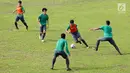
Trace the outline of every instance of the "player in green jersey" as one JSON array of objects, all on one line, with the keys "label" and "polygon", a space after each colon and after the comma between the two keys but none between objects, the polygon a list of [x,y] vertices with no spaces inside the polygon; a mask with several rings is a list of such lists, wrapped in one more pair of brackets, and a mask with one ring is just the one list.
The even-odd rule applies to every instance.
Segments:
[{"label": "player in green jersey", "polygon": [[110,25],[110,21],[108,20],[106,21],[106,25],[102,26],[98,28],[93,28],[89,30],[103,30],[104,32],[104,37],[97,40],[96,46],[95,50],[96,49],[97,52],[98,50],[98,46],[99,48],[100,41],[107,41],[111,44],[113,45],[120,55],[122,55],[122,54],[119,49],[114,40],[113,41],[112,29]]},{"label": "player in green jersey", "polygon": [[40,34],[39,39],[43,40],[41,41],[44,42],[44,39],[46,35],[46,25],[48,24],[49,27],[49,20],[48,22],[49,18],[46,12],[48,11],[46,10],[48,9],[44,8],[42,10],[43,13],[39,15],[41,16],[38,17],[38,21],[40,25]]},{"label": "player in green jersey", "polygon": [[[53,69],[54,68],[54,65],[56,61],[56,59],[59,55],[62,56],[66,60],[67,71],[71,70],[69,66],[69,58],[68,57],[67,54],[70,56],[70,53],[68,49],[68,44],[67,41],[65,40],[66,35],[64,33],[61,34],[61,39],[60,39],[57,41],[56,48],[55,48],[55,54],[54,54],[54,57],[52,62],[52,68],[51,69]],[[65,47],[66,53],[65,54],[64,47]],[[68,53],[66,54],[66,53]]]}]

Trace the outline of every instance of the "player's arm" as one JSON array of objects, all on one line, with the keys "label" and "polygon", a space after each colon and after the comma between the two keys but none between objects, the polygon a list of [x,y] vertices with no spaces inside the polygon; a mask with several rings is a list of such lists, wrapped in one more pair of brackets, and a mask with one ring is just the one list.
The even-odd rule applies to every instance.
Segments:
[{"label": "player's arm", "polygon": [[94,31],[95,30],[101,30],[101,28],[91,28],[90,30]]},{"label": "player's arm", "polygon": [[22,5],[22,10],[24,14],[25,12],[25,10],[23,6]]},{"label": "player's arm", "polygon": [[15,10],[12,12],[15,13],[17,11]]},{"label": "player's arm", "polygon": [[49,29],[49,17],[47,15],[47,26]]},{"label": "player's arm", "polygon": [[66,30],[67,33],[71,33],[69,32],[70,26],[70,25],[69,25]]},{"label": "player's arm", "polygon": [[94,31],[95,30],[104,30],[104,26],[102,26],[98,28],[93,28],[89,29]]},{"label": "player's arm", "polygon": [[66,40],[65,45],[66,51],[69,56],[70,56],[70,53],[68,49],[68,44]]},{"label": "player's arm", "polygon": [[41,14],[38,18],[38,24],[42,25],[40,23]]}]

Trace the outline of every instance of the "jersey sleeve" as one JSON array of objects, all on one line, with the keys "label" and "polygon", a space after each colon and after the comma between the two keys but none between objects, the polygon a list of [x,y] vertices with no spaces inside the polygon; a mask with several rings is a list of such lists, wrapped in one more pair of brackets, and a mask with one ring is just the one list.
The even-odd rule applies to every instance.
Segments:
[{"label": "jersey sleeve", "polygon": [[38,20],[41,19],[41,15],[39,15]]},{"label": "jersey sleeve", "polygon": [[22,5],[22,11],[25,11],[24,7]]},{"label": "jersey sleeve", "polygon": [[68,44],[66,40],[65,42],[65,46],[67,54],[69,55],[70,53],[68,49]]},{"label": "jersey sleeve", "polygon": [[47,20],[49,20],[49,16],[47,14]]},{"label": "jersey sleeve", "polygon": [[70,25],[69,25],[66,30],[69,30],[70,29]]},{"label": "jersey sleeve", "polygon": [[101,26],[100,29],[103,30],[104,30],[104,26]]}]

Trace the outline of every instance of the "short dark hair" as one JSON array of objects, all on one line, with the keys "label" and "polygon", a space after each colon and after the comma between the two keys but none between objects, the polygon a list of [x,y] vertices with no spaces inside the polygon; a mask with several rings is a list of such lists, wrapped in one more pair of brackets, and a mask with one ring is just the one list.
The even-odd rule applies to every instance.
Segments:
[{"label": "short dark hair", "polygon": [[110,25],[110,21],[108,20],[106,20],[106,24],[109,25]]},{"label": "short dark hair", "polygon": [[74,22],[74,20],[70,20],[70,23],[73,24]]},{"label": "short dark hair", "polygon": [[17,2],[20,4],[22,4],[22,1],[20,0]]},{"label": "short dark hair", "polygon": [[47,8],[42,8],[42,12],[45,11],[47,11]]},{"label": "short dark hair", "polygon": [[65,39],[66,36],[65,33],[62,33],[61,36],[61,38]]}]

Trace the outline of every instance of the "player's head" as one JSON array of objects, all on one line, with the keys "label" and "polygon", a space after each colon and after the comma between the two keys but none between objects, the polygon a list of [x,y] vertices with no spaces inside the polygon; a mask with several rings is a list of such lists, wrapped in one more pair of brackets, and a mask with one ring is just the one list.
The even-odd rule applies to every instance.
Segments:
[{"label": "player's head", "polygon": [[70,24],[74,24],[74,20],[70,20]]},{"label": "player's head", "polygon": [[47,11],[47,8],[42,8],[42,11],[45,15]]},{"label": "player's head", "polygon": [[106,25],[110,25],[110,21],[108,20],[106,20]]},{"label": "player's head", "polygon": [[20,6],[22,5],[22,1],[20,0],[18,2],[19,7]]},{"label": "player's head", "polygon": [[61,36],[61,38],[65,39],[66,36],[65,33],[62,33]]}]

